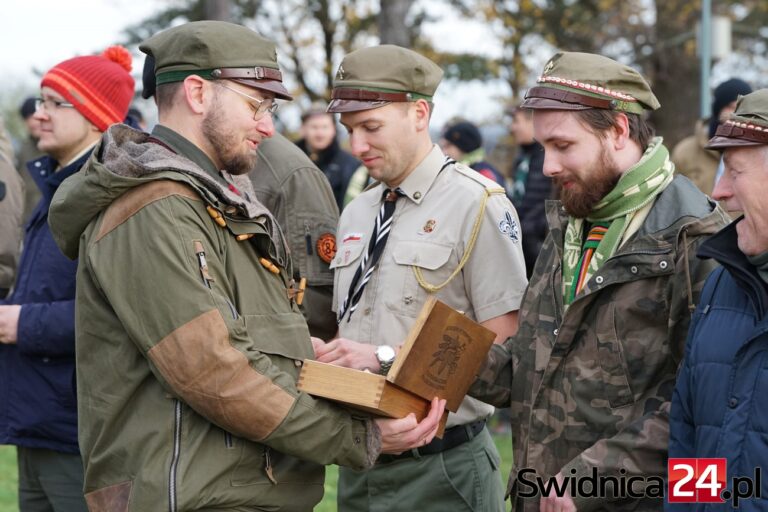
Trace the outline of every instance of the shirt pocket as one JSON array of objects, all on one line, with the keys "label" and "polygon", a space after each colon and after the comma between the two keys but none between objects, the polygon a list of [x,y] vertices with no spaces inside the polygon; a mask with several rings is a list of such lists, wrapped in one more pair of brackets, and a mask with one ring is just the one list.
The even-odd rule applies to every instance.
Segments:
[{"label": "shirt pocket", "polygon": [[334,310],[338,312],[341,303],[346,296],[354,275],[360,263],[360,259],[366,247],[365,239],[350,243],[343,244],[337,251],[336,255],[328,267],[334,271]]},{"label": "shirt pocket", "polygon": [[392,271],[395,275],[387,276],[387,281],[399,285],[388,287],[381,292],[385,294],[385,303],[389,309],[398,313],[413,317],[417,316],[430,293],[420,284],[415,275],[414,268],[418,269],[424,282],[430,285],[437,286],[442,284],[451,274],[456,266],[448,264],[453,253],[452,245],[422,241],[398,241],[393,248],[393,257],[395,264]]}]

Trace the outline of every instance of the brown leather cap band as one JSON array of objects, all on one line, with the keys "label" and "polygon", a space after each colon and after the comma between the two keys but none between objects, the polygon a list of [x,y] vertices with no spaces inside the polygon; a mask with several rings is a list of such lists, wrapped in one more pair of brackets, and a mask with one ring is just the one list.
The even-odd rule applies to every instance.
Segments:
[{"label": "brown leather cap band", "polygon": [[610,110],[614,110],[619,103],[619,100],[611,100],[598,98],[570,91],[548,87],[532,87],[526,94],[525,99],[532,98],[540,98],[550,100],[554,100],[563,103],[579,105],[583,107],[596,108]]},{"label": "brown leather cap band", "polygon": [[377,101],[400,102],[405,102],[409,101],[414,97],[409,93],[394,93],[375,91],[353,88],[337,88],[332,90],[332,99],[366,101],[377,102]]},{"label": "brown leather cap band", "polygon": [[768,131],[760,131],[746,127],[742,127],[732,123],[726,122],[717,127],[716,136],[721,137],[727,137],[733,139],[743,139],[761,144],[768,144]]},{"label": "brown leather cap band", "polygon": [[255,79],[259,80],[264,79],[282,81],[282,75],[280,70],[272,68],[258,66],[251,68],[220,68],[214,69],[211,73],[211,77],[218,79]]}]

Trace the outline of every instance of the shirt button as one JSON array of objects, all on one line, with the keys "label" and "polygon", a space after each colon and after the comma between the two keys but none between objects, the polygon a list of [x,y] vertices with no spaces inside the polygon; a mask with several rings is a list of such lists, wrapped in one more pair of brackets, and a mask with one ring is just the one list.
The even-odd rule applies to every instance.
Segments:
[{"label": "shirt button", "polygon": [[734,397],[731,397],[728,402],[728,406],[731,408],[735,408],[738,404],[738,399]]},{"label": "shirt button", "polygon": [[231,215],[235,214],[237,210],[236,207],[232,206],[228,206],[223,210],[229,215]]},{"label": "shirt button", "polygon": [[50,360],[50,358],[48,357],[43,357],[42,360],[44,363],[48,363]]},{"label": "shirt button", "polygon": [[553,334],[556,336],[557,336],[559,332],[559,328],[558,330],[557,328],[553,330]]},{"label": "shirt button", "polygon": [[632,266],[630,269],[631,273],[636,274],[638,273],[638,269],[637,266]]},{"label": "shirt button", "polygon": [[39,168],[40,166],[41,168],[41,162],[38,161],[34,163],[34,166]]},{"label": "shirt button", "polygon": [[418,191],[414,193],[414,199],[420,199],[422,196],[421,192]]},{"label": "shirt button", "polygon": [[598,284],[602,284],[604,280],[603,276],[597,276],[596,279],[596,283]]},{"label": "shirt button", "polygon": [[359,436],[355,436],[354,441],[354,443],[359,445],[361,442],[361,438]]},{"label": "shirt button", "polygon": [[371,311],[371,309],[372,308],[368,307],[364,310],[364,315],[370,315]]},{"label": "shirt button", "polygon": [[411,296],[408,296],[404,297],[404,302],[406,305],[410,305],[413,301],[413,297]]},{"label": "shirt button", "polygon": [[660,268],[663,270],[664,270],[668,267],[668,263],[665,261],[661,261],[659,264]]},{"label": "shirt button", "polygon": [[294,360],[294,363],[296,367],[301,367],[302,365],[302,361],[298,360]]}]

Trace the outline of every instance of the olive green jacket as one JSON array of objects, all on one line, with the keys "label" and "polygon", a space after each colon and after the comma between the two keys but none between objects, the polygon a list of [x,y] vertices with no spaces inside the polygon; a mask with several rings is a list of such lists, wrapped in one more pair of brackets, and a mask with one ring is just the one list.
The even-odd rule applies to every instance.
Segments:
[{"label": "olive green jacket", "polygon": [[9,137],[0,117],[0,299],[4,298],[8,290],[14,283],[23,233],[22,227],[23,201],[23,182],[13,163],[13,155]]},{"label": "olive green jacket", "polygon": [[[562,266],[564,235],[568,219],[559,202],[548,201],[547,216],[550,230],[538,258],[520,312],[519,332],[502,345],[492,347],[486,366],[469,394],[500,407],[511,405],[514,464],[508,486],[518,510],[538,510],[538,498],[523,501],[517,494],[522,489],[517,477],[519,471],[529,467],[544,479],[557,474],[584,478],[596,467],[598,475],[609,476],[658,475],[665,475],[669,429],[668,414],[677,369],[682,358],[690,316],[704,282],[715,262],[694,258],[699,244],[728,223],[728,216],[686,179],[677,176],[657,199],[641,227],[588,281],[565,312],[563,307]],[[662,509],[661,500],[602,500],[576,498],[579,511],[605,507],[612,509]]]},{"label": "olive green jacket", "polygon": [[307,280],[306,291],[301,308],[306,319],[311,335],[327,340],[335,336],[337,330],[336,315],[332,310],[333,288],[333,273],[329,268],[329,262],[335,253],[335,236],[339,213],[332,190],[325,176],[301,149],[277,132],[272,138],[264,140],[259,146],[256,167],[249,175],[258,200],[273,214],[285,235],[294,265],[294,277],[298,282],[302,277]]},{"label": "olive green jacket", "polygon": [[[76,333],[79,440],[85,468],[85,494],[91,511],[179,511],[220,509],[309,511],[323,496],[324,464],[335,463],[360,468],[369,467],[378,455],[380,440],[376,425],[365,417],[352,417],[347,411],[297,391],[296,381],[303,359],[314,357],[306,324],[290,294],[290,263],[276,222],[262,204],[233,192],[217,173],[202,169],[193,146],[176,134],[176,147],[119,124],[109,129],[82,171],[62,184],[52,202],[49,225],[64,254],[80,258],[77,278]],[[215,223],[207,208],[224,219],[225,227]],[[186,149],[185,156],[172,152],[171,147]]]}]

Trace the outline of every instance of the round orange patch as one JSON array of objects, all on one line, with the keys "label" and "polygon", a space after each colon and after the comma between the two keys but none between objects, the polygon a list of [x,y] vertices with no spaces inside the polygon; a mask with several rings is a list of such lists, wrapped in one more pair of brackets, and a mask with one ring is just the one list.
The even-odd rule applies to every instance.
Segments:
[{"label": "round orange patch", "polygon": [[324,233],[318,238],[316,246],[317,253],[321,260],[328,264],[332,261],[336,254],[337,250],[335,236],[330,233]]}]

